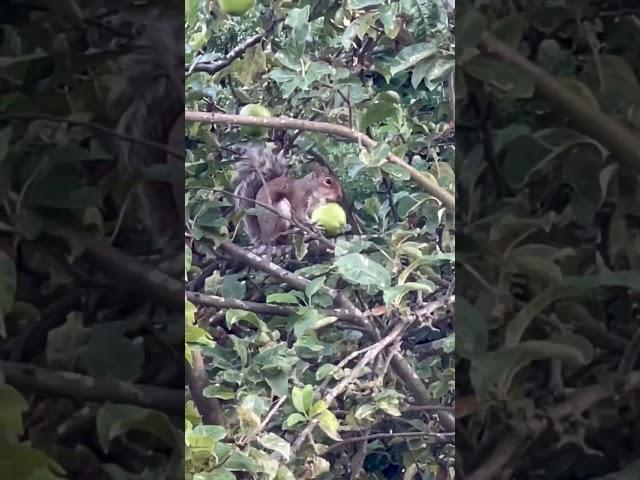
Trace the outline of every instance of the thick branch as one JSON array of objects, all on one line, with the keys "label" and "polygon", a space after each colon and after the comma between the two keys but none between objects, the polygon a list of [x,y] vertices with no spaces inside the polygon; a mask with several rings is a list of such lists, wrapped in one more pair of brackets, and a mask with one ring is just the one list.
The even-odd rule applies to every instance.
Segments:
[{"label": "thick branch", "polygon": [[[296,314],[296,309],[291,307],[281,306],[234,299],[226,299],[222,297],[191,292],[186,292],[186,299],[195,304],[212,306],[218,308],[229,308],[250,311],[256,313],[286,317]],[[337,309],[333,310],[325,310],[322,312],[328,316],[334,316],[339,320],[356,323],[360,320],[358,316],[343,309]]]},{"label": "thick branch", "polygon": [[83,121],[61,116],[52,115],[41,113],[36,113],[26,112],[24,113],[9,113],[0,115],[0,120],[31,120],[35,121],[40,120],[59,123],[74,126],[84,127],[90,130],[98,131],[116,138],[133,143],[144,145],[148,147],[163,151],[179,159],[184,160],[185,156],[184,151],[175,150],[164,143],[157,142],[122,133],[94,122]]},{"label": "thick branch", "polygon": [[579,130],[594,138],[612,152],[621,164],[640,174],[640,139],[632,134],[628,129],[613,118],[598,110],[592,109],[585,100],[564,86],[548,73],[531,62],[515,50],[485,31],[478,45],[481,51],[492,54],[500,59],[517,67],[525,72],[533,80],[538,94],[547,101],[551,108],[568,117]]},{"label": "thick branch", "polygon": [[[188,122],[199,122],[211,124],[257,126],[268,128],[305,130],[337,136],[370,148],[376,147],[377,143],[368,136],[344,126],[330,123],[302,120],[285,117],[272,117],[266,118],[203,112],[187,111],[184,118]],[[391,163],[399,166],[409,173],[414,182],[426,192],[442,202],[448,208],[452,210],[455,208],[455,199],[453,195],[438,185],[399,157],[390,153],[386,159]]]},{"label": "thick branch", "polygon": [[87,401],[110,402],[136,405],[182,415],[184,411],[184,391],[147,385],[134,384],[110,378],[95,378],[71,372],[50,370],[30,365],[4,361],[0,361],[0,368],[4,374],[6,383],[14,386],[19,389],[35,391]]},{"label": "thick branch", "polygon": [[181,311],[184,307],[184,283],[172,278],[156,269],[141,263],[134,258],[102,241],[96,241],[88,244],[86,253],[90,260],[101,267],[103,272],[117,281],[116,285],[124,289],[134,291],[163,305],[173,310]]},{"label": "thick branch", "polygon": [[[303,291],[311,283],[310,280],[295,274],[259,256],[247,251],[241,247],[229,241],[224,241],[221,245],[222,249],[240,261],[268,274],[282,281],[288,285],[298,290]],[[369,332],[373,331],[372,326],[361,312],[347,299],[340,292],[325,287],[320,289],[320,293],[328,294],[346,309],[346,314],[354,316],[350,321],[364,328]]]},{"label": "thick branch", "polygon": [[[422,404],[426,404],[431,403],[432,399],[427,388],[422,380],[417,375],[411,366],[403,356],[396,351],[391,358],[391,366],[395,372],[405,385],[413,394],[417,403]],[[438,419],[448,432],[455,431],[455,417],[449,412],[440,410],[437,414]]]},{"label": "thick branch", "polygon": [[209,383],[209,379],[201,352],[195,348],[192,348],[192,366],[186,364],[186,372],[189,389],[195,405],[202,418],[203,424],[208,425],[225,425],[225,418],[220,404],[217,398],[208,398],[203,395],[203,390]]}]

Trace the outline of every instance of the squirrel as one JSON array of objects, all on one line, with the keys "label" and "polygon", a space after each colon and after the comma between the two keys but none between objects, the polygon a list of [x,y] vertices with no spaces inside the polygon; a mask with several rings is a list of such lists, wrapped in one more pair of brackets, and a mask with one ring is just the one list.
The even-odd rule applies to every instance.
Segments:
[{"label": "squirrel", "polygon": [[[117,122],[117,131],[122,134],[165,145],[173,151],[183,152],[185,127],[184,114],[185,89],[184,82],[184,51],[180,46],[183,42],[183,24],[177,20],[146,21],[143,33],[131,42],[132,52],[120,59],[119,68],[124,81],[122,87],[113,93],[112,101],[120,116]],[[118,145],[118,165],[124,176],[135,177],[149,167],[165,165],[171,173],[171,178],[155,181],[146,181],[136,187],[132,197],[134,205],[127,213],[131,223],[146,226],[158,248],[181,248],[181,239],[176,240],[170,232],[175,232],[177,227],[184,225],[184,181],[182,173],[184,158],[150,145],[138,142],[121,141]]]},{"label": "squirrel", "polygon": [[286,219],[293,217],[297,221],[304,224],[310,223],[310,215],[316,208],[331,202],[340,202],[343,198],[342,187],[338,179],[327,167],[316,164],[312,172],[301,178],[294,178],[286,175],[288,163],[282,152],[276,155],[268,149],[249,148],[245,154],[245,158],[236,164],[238,183],[235,189],[235,205],[237,209],[259,208],[260,204],[272,206],[280,215],[264,210],[253,216],[246,215],[243,220],[244,229],[251,242],[258,242],[269,245],[286,243],[287,239],[285,233],[292,227],[292,222]]}]

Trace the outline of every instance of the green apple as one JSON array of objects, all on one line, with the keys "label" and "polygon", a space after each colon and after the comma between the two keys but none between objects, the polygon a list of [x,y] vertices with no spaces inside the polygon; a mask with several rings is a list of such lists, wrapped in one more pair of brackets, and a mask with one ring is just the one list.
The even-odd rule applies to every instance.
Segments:
[{"label": "green apple", "polygon": [[385,91],[378,94],[376,100],[382,101],[386,103],[400,104],[401,102],[401,98],[400,96],[397,92],[389,90]]},{"label": "green apple", "polygon": [[[263,106],[259,104],[248,104],[243,107],[240,111],[240,116],[248,116],[266,118],[271,117],[271,114],[269,110]],[[261,137],[265,135],[267,130],[265,128],[250,126],[243,126],[241,129],[244,134],[249,137]]]},{"label": "green apple", "polygon": [[312,212],[311,219],[314,223],[322,227],[327,235],[332,236],[338,235],[346,224],[346,213],[340,205],[336,203],[330,203],[317,208]]},{"label": "green apple", "polygon": [[234,16],[238,17],[243,15],[250,9],[254,6],[255,0],[218,0],[220,6],[223,11],[230,16]]}]

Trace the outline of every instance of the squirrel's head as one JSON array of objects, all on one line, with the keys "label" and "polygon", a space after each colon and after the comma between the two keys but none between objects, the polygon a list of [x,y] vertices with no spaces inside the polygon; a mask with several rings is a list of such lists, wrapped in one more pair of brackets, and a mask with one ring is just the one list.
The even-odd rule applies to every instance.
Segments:
[{"label": "squirrel's head", "polygon": [[336,202],[341,201],[343,197],[343,193],[341,185],[337,177],[330,172],[329,169],[324,166],[316,165],[313,171],[312,175],[315,180],[317,185],[316,194],[318,197],[327,202]]}]

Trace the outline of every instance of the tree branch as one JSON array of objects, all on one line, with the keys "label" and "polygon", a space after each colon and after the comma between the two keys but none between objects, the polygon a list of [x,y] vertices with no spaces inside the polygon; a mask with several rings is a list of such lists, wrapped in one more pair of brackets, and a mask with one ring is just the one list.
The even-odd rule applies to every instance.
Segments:
[{"label": "tree branch", "polygon": [[232,62],[244,55],[247,50],[257,44],[272,32],[276,24],[284,20],[283,18],[275,20],[268,29],[264,32],[257,34],[241,43],[234,48],[222,59],[211,62],[197,62],[191,66],[187,65],[185,67],[185,72],[189,73],[196,72],[204,72],[213,75],[224,69],[231,65]]},{"label": "tree branch", "polygon": [[184,415],[184,390],[169,389],[150,385],[134,384],[110,378],[96,378],[66,371],[57,371],[14,362],[0,361],[0,368],[4,374],[6,383],[12,385],[17,388],[88,401],[110,402],[136,405],[148,408],[166,411],[170,413]]},{"label": "tree branch", "polygon": [[203,424],[208,425],[225,425],[225,418],[220,404],[217,398],[208,398],[203,395],[203,390],[209,383],[209,379],[201,352],[196,348],[192,348],[192,366],[185,364],[189,389],[195,405],[202,418]]},{"label": "tree branch", "polygon": [[515,50],[502,42],[486,31],[482,36],[478,46],[481,51],[494,55],[501,60],[517,67],[526,73],[534,83],[538,94],[547,101],[549,106],[558,112],[567,116],[579,130],[594,138],[612,152],[621,164],[640,174],[640,139],[632,134],[626,127],[612,117],[598,110],[590,108],[588,102],[565,87],[547,72],[534,64]]},{"label": "tree branch", "polygon": [[33,121],[40,120],[58,123],[62,123],[74,126],[84,127],[90,130],[102,132],[113,137],[133,143],[144,145],[148,147],[163,151],[179,159],[185,160],[184,151],[179,151],[174,149],[163,143],[153,141],[122,133],[94,122],[83,121],[61,116],[52,115],[41,113],[32,113],[27,112],[23,113],[8,113],[0,115],[0,120],[31,120]]},{"label": "tree branch", "polygon": [[[272,117],[266,118],[234,115],[210,112],[185,111],[185,122],[200,122],[210,124],[256,126],[268,128],[305,130],[337,136],[346,139],[370,149],[376,146],[376,142],[366,135],[344,126],[330,123],[295,119],[286,117]],[[399,166],[409,173],[411,177],[422,190],[439,200],[448,208],[452,210],[455,208],[455,197],[449,192],[438,185],[399,157],[390,153],[386,159],[391,163]]]},{"label": "tree branch", "polygon": [[[261,314],[272,315],[287,317],[296,314],[296,309],[291,307],[276,305],[233,299],[226,299],[222,297],[192,292],[186,292],[186,299],[195,304],[206,305],[222,309],[227,308],[243,310]],[[328,316],[333,316],[342,321],[357,323],[361,320],[358,316],[343,309],[336,309],[332,310],[323,310],[322,313]]]}]

